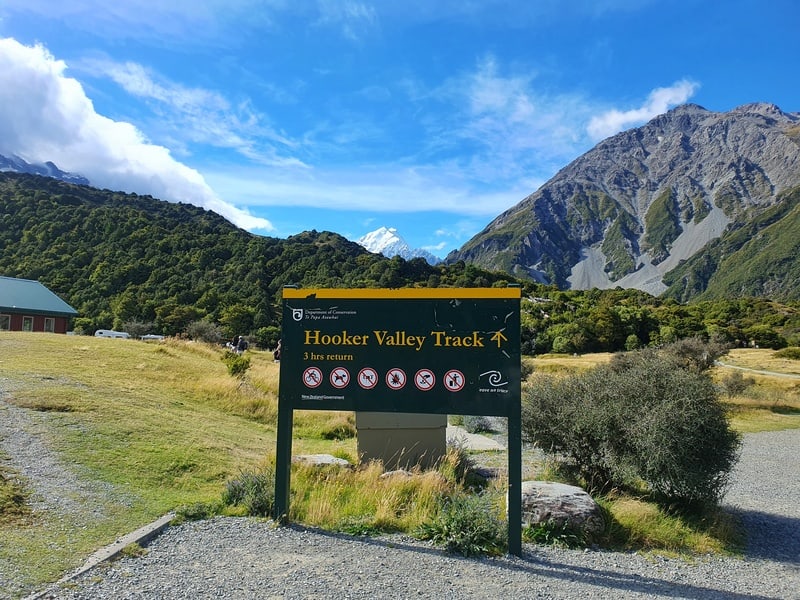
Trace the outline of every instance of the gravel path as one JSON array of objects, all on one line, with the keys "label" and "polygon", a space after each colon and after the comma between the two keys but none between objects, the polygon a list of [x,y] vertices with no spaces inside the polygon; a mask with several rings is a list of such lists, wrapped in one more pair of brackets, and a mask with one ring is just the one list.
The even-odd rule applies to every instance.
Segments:
[{"label": "gravel path", "polygon": [[[567,550],[525,545],[523,557],[471,560],[448,555],[426,544],[403,536],[353,538],[300,527],[274,528],[269,522],[238,518],[218,518],[170,528],[149,544],[146,555],[102,565],[69,583],[52,587],[39,598],[80,599],[225,598],[501,598],[698,598],[719,600],[800,599],[800,462],[800,429],[748,435],[725,503],[741,514],[750,536],[745,558],[700,557],[692,561],[614,552]],[[12,456],[27,445],[27,456],[36,455],[36,462],[13,465],[26,473],[41,502],[58,504],[66,489],[90,497],[99,491],[51,474],[67,471],[37,438],[37,419],[47,416],[31,415],[0,400],[0,448]],[[0,581],[12,581],[0,566]]]}]

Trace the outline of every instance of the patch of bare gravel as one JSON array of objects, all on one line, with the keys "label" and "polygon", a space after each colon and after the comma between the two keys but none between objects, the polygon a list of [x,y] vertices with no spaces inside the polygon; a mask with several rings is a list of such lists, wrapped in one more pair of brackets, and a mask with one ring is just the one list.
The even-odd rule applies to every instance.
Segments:
[{"label": "patch of bare gravel", "polygon": [[[33,519],[59,528],[77,530],[107,517],[104,510],[112,499],[118,504],[127,505],[128,501],[110,484],[86,478],[73,467],[63,462],[58,453],[51,445],[49,435],[53,422],[59,418],[57,414],[21,408],[7,401],[5,396],[12,391],[10,381],[0,377],[0,448],[3,452],[5,465],[18,473],[26,488],[31,491],[30,504]],[[29,592],[22,567],[0,559],[0,599],[14,598]]]}]

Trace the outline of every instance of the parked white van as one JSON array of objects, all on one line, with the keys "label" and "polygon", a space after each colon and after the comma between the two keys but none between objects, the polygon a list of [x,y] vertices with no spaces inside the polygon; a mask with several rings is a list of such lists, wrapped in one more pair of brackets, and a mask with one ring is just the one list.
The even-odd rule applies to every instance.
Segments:
[{"label": "parked white van", "polygon": [[124,339],[129,339],[130,335],[126,332],[115,331],[113,330],[100,329],[95,332],[95,337],[117,338]]}]

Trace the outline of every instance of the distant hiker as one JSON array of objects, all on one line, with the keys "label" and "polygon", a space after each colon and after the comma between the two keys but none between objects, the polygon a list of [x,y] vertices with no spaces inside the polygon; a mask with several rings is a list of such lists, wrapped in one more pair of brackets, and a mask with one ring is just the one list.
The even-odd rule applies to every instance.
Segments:
[{"label": "distant hiker", "polygon": [[242,354],[246,349],[247,351],[248,344],[244,337],[245,336],[239,336],[236,346],[236,350],[238,354]]},{"label": "distant hiker", "polygon": [[281,344],[282,342],[279,338],[277,345],[277,346],[273,354],[275,362],[279,362],[281,357]]}]

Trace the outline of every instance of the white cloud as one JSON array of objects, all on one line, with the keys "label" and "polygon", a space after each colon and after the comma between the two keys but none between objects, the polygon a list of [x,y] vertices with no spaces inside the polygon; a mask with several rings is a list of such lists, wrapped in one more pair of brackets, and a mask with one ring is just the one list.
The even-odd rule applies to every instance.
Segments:
[{"label": "white cloud", "polygon": [[554,173],[565,161],[573,159],[578,151],[586,142],[586,135],[579,125],[590,117],[589,103],[576,94],[549,94],[536,88],[536,72],[503,73],[496,59],[490,55],[481,60],[473,71],[448,81],[435,93],[456,108],[449,131],[440,131],[437,140],[456,140],[460,147],[466,140],[476,148],[470,157],[470,164],[461,166],[470,177],[477,181],[495,181],[499,178],[511,182],[520,182],[533,177],[541,182],[542,176]]},{"label": "white cloud", "polygon": [[66,63],[56,59],[42,46],[27,47],[10,38],[0,39],[0,138],[0,153],[17,154],[30,162],[52,161],[65,170],[82,174],[98,187],[152,195],[165,200],[192,203],[217,212],[245,229],[273,230],[271,222],[254,216],[220,199],[197,171],[175,160],[167,148],[147,142],[141,132],[129,123],[115,121],[97,113],[78,80],[65,76]]},{"label": "white cloud", "polygon": [[597,140],[603,139],[630,127],[641,124],[677,105],[684,103],[693,95],[699,86],[697,83],[687,80],[681,80],[666,88],[656,88],[649,94],[646,102],[640,108],[624,111],[613,109],[591,119],[587,128],[588,132],[592,139]]},{"label": "white cloud", "polygon": [[297,145],[285,136],[263,125],[263,119],[248,100],[242,100],[234,105],[220,93],[202,88],[190,88],[158,76],[140,64],[133,62],[118,63],[107,60],[88,60],[81,63],[81,67],[89,70],[94,74],[110,78],[128,93],[153,105],[159,118],[150,128],[151,132],[162,130],[176,139],[234,150],[243,156],[258,163],[286,168],[307,166],[296,158],[281,156],[275,146],[291,148]]},{"label": "white cloud", "polygon": [[0,9],[21,13],[29,13],[43,19],[54,19],[70,28],[110,39],[131,39],[146,40],[159,46],[169,46],[176,43],[219,44],[221,38],[240,28],[242,22],[253,28],[270,28],[273,9],[283,9],[286,0],[191,0],[127,0],[120,2],[109,2],[105,0],[70,0],[66,2],[54,2],[50,0],[3,0]]},{"label": "white cloud", "polygon": [[342,35],[347,39],[354,41],[360,40],[364,34],[372,30],[377,26],[378,18],[376,9],[367,3],[350,0],[318,0],[318,8],[320,15],[316,24],[326,26],[331,24],[339,28]]},{"label": "white cloud", "polygon": [[530,192],[512,188],[501,191],[475,192],[470,186],[433,169],[429,173],[411,169],[394,169],[388,167],[380,170],[361,169],[333,171],[317,170],[304,176],[283,177],[278,171],[265,172],[257,169],[229,169],[223,172],[206,171],[206,176],[215,189],[226,195],[226,190],[236,195],[240,202],[250,207],[305,207],[327,209],[368,211],[374,213],[404,213],[438,211],[470,216],[491,217],[509,208]]},{"label": "white cloud", "polygon": [[446,248],[448,244],[444,241],[434,245],[427,245],[422,247],[422,249],[435,254],[441,251]]}]

